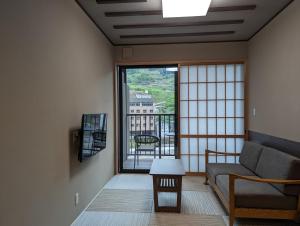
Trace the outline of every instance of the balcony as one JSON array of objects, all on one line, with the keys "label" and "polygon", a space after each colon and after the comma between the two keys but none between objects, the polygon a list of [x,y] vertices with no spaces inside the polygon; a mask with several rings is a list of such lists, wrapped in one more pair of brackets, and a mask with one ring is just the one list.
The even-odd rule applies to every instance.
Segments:
[{"label": "balcony", "polygon": [[[124,149],[123,160],[123,165],[124,169],[150,169],[154,156],[157,158],[175,158],[176,154],[176,121],[175,114],[126,114],[126,122],[127,128],[125,136],[125,142],[126,148]],[[139,161],[134,164],[134,158],[137,153],[136,150],[136,145],[134,137],[137,135],[150,135],[158,137],[159,141],[155,149],[155,153],[141,150],[139,150]]]}]

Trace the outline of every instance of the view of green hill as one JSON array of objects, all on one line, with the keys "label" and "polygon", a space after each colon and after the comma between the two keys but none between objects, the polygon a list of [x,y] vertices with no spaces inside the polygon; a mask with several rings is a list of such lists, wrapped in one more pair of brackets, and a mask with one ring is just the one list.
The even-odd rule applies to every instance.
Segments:
[{"label": "view of green hill", "polygon": [[149,92],[147,93],[153,96],[154,102],[158,107],[160,113],[171,113],[171,114],[175,112],[175,79],[174,72],[170,72],[163,68],[148,68],[146,69],[127,69],[127,84],[130,90],[132,91],[145,92]]}]

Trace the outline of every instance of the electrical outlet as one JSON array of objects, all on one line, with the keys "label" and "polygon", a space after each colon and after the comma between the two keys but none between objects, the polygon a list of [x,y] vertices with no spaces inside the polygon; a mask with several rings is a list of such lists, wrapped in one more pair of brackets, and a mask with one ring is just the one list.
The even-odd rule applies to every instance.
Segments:
[{"label": "electrical outlet", "polygon": [[254,117],[256,117],[256,108],[254,107],[252,111],[253,118]]},{"label": "electrical outlet", "polygon": [[75,205],[76,207],[79,203],[79,193],[75,193]]}]

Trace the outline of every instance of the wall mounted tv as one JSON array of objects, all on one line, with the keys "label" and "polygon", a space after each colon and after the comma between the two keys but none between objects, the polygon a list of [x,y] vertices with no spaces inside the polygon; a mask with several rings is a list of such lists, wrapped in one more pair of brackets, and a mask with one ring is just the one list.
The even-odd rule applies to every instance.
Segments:
[{"label": "wall mounted tv", "polygon": [[82,117],[81,136],[80,149],[78,157],[79,161],[81,162],[87,159],[96,154],[102,150],[105,149],[106,145],[107,127],[107,114],[105,113],[102,113],[98,114],[84,114]]}]

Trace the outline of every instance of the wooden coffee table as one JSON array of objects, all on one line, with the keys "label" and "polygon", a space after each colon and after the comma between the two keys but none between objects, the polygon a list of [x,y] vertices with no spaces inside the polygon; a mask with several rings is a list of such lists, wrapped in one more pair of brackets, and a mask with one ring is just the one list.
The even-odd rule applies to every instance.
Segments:
[{"label": "wooden coffee table", "polygon": [[[181,160],[177,159],[154,159],[151,168],[150,173],[153,177],[153,186],[154,198],[155,212],[176,212],[180,213],[181,209],[181,203],[182,181],[182,177],[185,173]],[[177,206],[158,206],[158,192],[173,192],[177,193]]]}]

